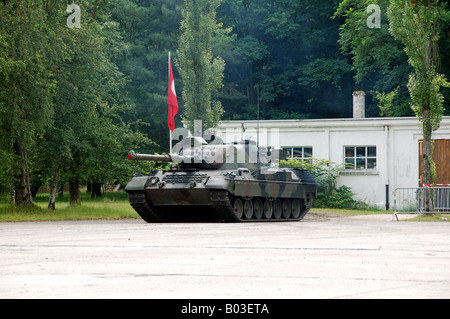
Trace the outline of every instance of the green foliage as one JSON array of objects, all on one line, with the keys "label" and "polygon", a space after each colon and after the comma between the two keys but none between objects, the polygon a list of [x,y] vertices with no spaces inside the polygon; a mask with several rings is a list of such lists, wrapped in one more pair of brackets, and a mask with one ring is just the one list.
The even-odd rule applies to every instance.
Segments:
[{"label": "green foliage", "polygon": [[224,112],[220,101],[214,99],[214,95],[222,86],[223,74],[225,66],[224,60],[219,57],[213,57],[212,46],[213,36],[219,33],[224,34],[224,30],[220,30],[222,25],[216,22],[216,10],[220,3],[220,0],[185,0],[182,12],[183,18],[180,29],[182,33],[179,39],[179,48],[177,52],[178,57],[176,61],[184,86],[182,95],[185,104],[184,119],[189,129],[194,132],[194,120],[202,120],[203,130],[216,126]]},{"label": "green foliage", "polygon": [[340,54],[338,44],[338,23],[329,19],[339,2],[332,0],[328,1],[266,0],[259,1],[223,0],[218,10],[218,18],[226,26],[232,27],[232,34],[236,39],[233,43],[235,48],[226,59],[227,67],[225,71],[224,88],[221,98],[225,110],[224,119],[254,119],[258,118],[257,107],[259,101],[261,119],[276,119],[285,118],[285,114],[291,114],[293,118],[318,117],[342,117],[350,114],[351,109],[344,108],[345,101],[350,101],[353,83],[350,65],[346,57]]},{"label": "green foliage", "polygon": [[423,183],[431,185],[434,181],[434,163],[432,157],[432,134],[439,126],[444,110],[444,97],[440,91],[440,87],[450,87],[444,75],[438,73],[438,66],[440,62],[439,47],[439,42],[441,15],[445,8],[440,0],[432,0],[415,4],[410,1],[402,0],[391,0],[388,11],[390,26],[390,31],[395,38],[401,42],[408,57],[409,64],[413,67],[414,71],[409,78],[408,87],[412,102],[411,107],[422,124],[422,132],[424,141],[423,148]]},{"label": "green foliage", "polygon": [[348,186],[343,185],[338,187],[334,190],[329,192],[326,192],[320,196],[318,196],[317,201],[313,206],[320,208],[329,208],[352,209],[360,209],[365,208],[365,204],[359,201],[355,201],[352,197],[355,195]]},{"label": "green foliage", "polygon": [[397,88],[393,90],[394,91],[388,93],[382,92],[381,93],[377,91],[375,95],[375,97],[378,101],[378,106],[380,110],[380,114],[381,116],[385,116],[387,117],[392,116],[393,112],[392,109],[394,100],[398,92],[398,86]]},{"label": "green foliage", "polygon": [[75,179],[81,182],[113,182],[119,180],[123,182],[132,174],[130,167],[125,165],[125,155],[133,146],[148,144],[148,140],[139,133],[133,132],[128,124],[124,122],[121,115],[132,106],[121,95],[126,80],[111,60],[119,53],[117,43],[121,41],[115,24],[104,11],[105,1],[77,1],[81,8],[82,20],[81,28],[69,29],[66,25],[66,6],[58,1],[23,1],[17,4],[13,1],[6,1],[0,4],[0,36],[2,40],[0,46],[0,103],[1,107],[0,130],[2,137],[0,144],[0,154],[2,158],[2,170],[0,174],[0,189],[9,190],[13,184],[16,191],[16,202],[30,195],[29,173],[31,168],[33,182],[37,184],[49,182],[56,168],[61,169],[61,183]]},{"label": "green foliage", "polygon": [[12,170],[12,155],[6,151],[1,149],[0,150],[0,193],[5,192],[11,191],[11,188],[13,180],[12,175],[13,177]]},{"label": "green foliage", "polygon": [[[130,126],[131,130],[140,132],[156,143],[143,146],[138,150],[149,153],[168,151],[169,131],[167,127],[167,117],[168,51],[175,52],[177,48],[177,43],[181,18],[181,8],[182,0],[154,0],[150,1],[138,0],[115,0],[109,2],[107,9],[110,14],[111,23],[114,23],[120,36],[112,47],[118,49],[112,60],[127,80],[120,95],[135,107],[124,110],[121,116]],[[175,66],[173,69],[177,91],[182,92],[182,82]],[[181,116],[175,116],[177,127],[181,126]],[[180,95],[178,99],[181,108],[182,107]]]},{"label": "green foliage", "polygon": [[[391,92],[397,89],[396,103],[390,107],[389,116],[412,116],[410,108],[404,108],[400,106],[410,101],[407,88],[408,76],[412,69],[407,62],[407,57],[400,43],[389,33],[387,10],[390,0],[343,0],[334,14],[333,18],[341,22],[339,42],[341,46],[342,53],[352,57],[352,62],[355,73],[355,81],[357,86],[373,96],[374,105],[371,98],[366,98],[368,115],[378,116],[380,103],[375,92]],[[381,28],[369,28],[366,22],[372,12],[367,12],[368,5],[379,5],[381,10]]]},{"label": "green foliage", "polygon": [[[417,105],[412,99],[410,92],[411,85],[408,86],[410,75],[420,63],[434,60],[444,73],[448,75],[450,70],[450,61],[448,54],[450,48],[449,13],[448,7],[442,5],[442,1],[435,0],[423,2],[417,2],[417,6],[413,6],[413,1],[369,0],[362,1],[352,0],[342,0],[333,17],[341,22],[339,42],[342,48],[342,52],[352,57],[356,83],[360,88],[373,95],[373,101],[377,102],[376,92],[391,92],[398,88],[397,94],[389,112],[389,116],[414,116],[414,111],[408,106],[411,102]],[[371,12],[367,12],[368,6],[373,4],[379,5],[381,9],[381,28],[368,28],[367,21]],[[367,101],[369,113],[378,116],[379,108],[372,108],[370,97]],[[445,114],[450,109],[447,104],[442,104]],[[427,40],[433,38],[433,44],[428,47]],[[449,89],[443,91],[444,96],[449,96]],[[440,7],[439,11],[430,9]],[[431,31],[434,35],[430,38]],[[429,26],[424,28],[428,22]]]},{"label": "green foliage", "polygon": [[120,114],[129,109],[128,102],[121,99],[120,93],[125,83],[122,75],[110,59],[112,49],[106,39],[117,37],[116,30],[107,19],[102,23],[93,21],[79,30],[75,30],[72,39],[71,61],[62,66],[55,98],[55,104],[59,106],[55,111],[55,124],[46,136],[42,152],[50,150],[59,154],[58,161],[52,165],[62,165],[66,167],[65,178],[69,180],[75,176],[83,181],[92,183],[113,182],[118,179],[123,181],[123,174],[130,173],[123,161],[124,156],[134,145],[147,142],[141,134],[132,132],[129,126],[122,121]]},{"label": "green foliage", "polygon": [[314,207],[321,208],[336,208],[359,209],[368,206],[363,203],[352,198],[355,195],[352,192],[350,187],[343,185],[337,188],[337,178],[339,177],[339,173],[344,170],[346,164],[337,165],[328,160],[318,159],[313,158],[311,161],[291,160],[284,160],[280,161],[280,166],[285,167],[300,167],[309,171],[319,185],[317,198],[314,204]]},{"label": "green foliage", "polygon": [[65,30],[62,24],[57,22],[64,16],[63,6],[56,1],[50,0],[46,2],[31,0],[18,1],[3,1],[0,5],[0,103],[1,107],[0,128],[0,149],[11,155],[10,166],[5,169],[13,174],[15,201],[21,205],[33,205],[30,188],[29,161],[29,151],[34,145],[38,137],[42,136],[47,128],[52,125],[54,111],[53,98],[57,84],[55,80],[58,65],[64,62],[68,55],[68,51],[64,43]]},{"label": "green foliage", "polygon": [[[386,75],[390,71],[391,63],[403,58],[401,47],[389,33],[389,29],[386,26],[387,17],[385,13],[390,0],[366,0],[362,1],[356,0],[343,0],[334,14],[334,19],[342,19],[342,23],[340,27],[340,37],[339,42],[344,53],[352,55],[353,62],[353,66],[356,72],[355,77],[357,83],[361,83],[366,78],[372,74],[380,72]],[[367,7],[372,4],[381,6],[381,28],[369,28],[366,23],[370,13],[367,12]]]},{"label": "green foliage", "polygon": [[390,24],[390,33],[404,45],[404,49],[408,57],[408,61],[414,69],[414,73],[409,76],[408,88],[410,93],[412,102],[411,107],[423,125],[423,132],[424,138],[431,137],[432,132],[438,128],[444,110],[443,105],[444,99],[439,87],[450,87],[444,75],[437,73],[437,68],[439,64],[439,44],[438,44],[440,29],[441,14],[444,9],[440,0],[429,0],[426,4],[420,3],[413,5],[410,1],[402,0],[391,0],[388,12]]},{"label": "green foliage", "polygon": [[420,78],[416,74],[411,74],[408,86],[412,100],[411,108],[412,108],[416,115],[422,123],[422,131],[425,136],[431,136],[432,132],[438,129],[443,115],[444,109],[443,105],[444,101],[444,96],[440,91],[441,87],[450,87],[450,84],[442,74],[437,74],[430,71],[428,75]]}]

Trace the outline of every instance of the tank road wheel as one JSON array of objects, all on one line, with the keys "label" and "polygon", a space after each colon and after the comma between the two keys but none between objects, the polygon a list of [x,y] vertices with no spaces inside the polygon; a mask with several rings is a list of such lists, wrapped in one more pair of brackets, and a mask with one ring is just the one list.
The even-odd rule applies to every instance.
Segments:
[{"label": "tank road wheel", "polygon": [[289,219],[290,217],[292,208],[291,207],[291,203],[289,199],[284,199],[282,203],[282,214],[284,219]]},{"label": "tank road wheel", "polygon": [[293,199],[292,204],[292,216],[295,220],[296,219],[300,217],[301,209],[301,204],[299,200],[297,199]]},{"label": "tank road wheel", "polygon": [[252,200],[248,199],[249,200],[245,200],[243,208],[245,218],[247,219],[251,219],[253,215],[253,204]]},{"label": "tank road wheel", "polygon": [[241,219],[243,215],[244,210],[244,206],[241,199],[239,198],[235,198],[237,199],[234,199],[232,206],[235,214],[238,219]]},{"label": "tank road wheel", "polygon": [[270,219],[272,218],[273,210],[273,206],[271,201],[270,200],[266,199],[264,203],[264,218],[266,219]]},{"label": "tank road wheel", "polygon": [[280,200],[278,199],[273,202],[273,218],[278,219],[282,216],[282,210],[283,212],[282,205],[282,204]]},{"label": "tank road wheel", "polygon": [[261,199],[259,198],[254,201],[253,206],[254,215],[255,219],[261,219],[263,215],[264,211],[264,205]]}]

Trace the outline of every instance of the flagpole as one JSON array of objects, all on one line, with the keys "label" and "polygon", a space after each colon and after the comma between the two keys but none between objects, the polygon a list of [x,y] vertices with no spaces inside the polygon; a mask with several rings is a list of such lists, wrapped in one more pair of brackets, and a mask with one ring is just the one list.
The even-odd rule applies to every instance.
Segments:
[{"label": "flagpole", "polygon": [[[168,59],[168,78],[169,80],[167,81],[170,81],[170,65],[171,57],[171,53],[169,50]],[[169,127],[169,134],[170,138],[169,136],[170,142],[169,140],[170,145],[169,146],[169,151],[170,149],[169,153],[172,153],[172,132]],[[169,84],[170,86],[170,83]]]}]

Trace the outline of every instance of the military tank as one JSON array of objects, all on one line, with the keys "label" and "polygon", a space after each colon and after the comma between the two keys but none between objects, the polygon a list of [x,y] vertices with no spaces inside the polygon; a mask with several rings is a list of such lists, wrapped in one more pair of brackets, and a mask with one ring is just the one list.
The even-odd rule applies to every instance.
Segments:
[{"label": "military tank", "polygon": [[317,195],[317,183],[308,171],[300,168],[277,167],[273,164],[279,157],[277,151],[270,147],[258,147],[254,141],[248,140],[227,144],[216,141],[208,143],[202,137],[187,137],[174,146],[172,153],[163,155],[137,154],[132,150],[128,155],[128,159],[172,163],[169,170],[153,170],[149,177],[136,173],[126,186],[130,204],[145,222],[200,221],[229,222],[292,221],[299,221],[308,213]]}]

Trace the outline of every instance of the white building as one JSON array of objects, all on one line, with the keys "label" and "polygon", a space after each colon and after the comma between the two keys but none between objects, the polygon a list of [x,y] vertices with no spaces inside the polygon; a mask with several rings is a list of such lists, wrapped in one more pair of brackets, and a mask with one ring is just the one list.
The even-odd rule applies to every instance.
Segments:
[{"label": "white building", "polygon": [[[384,208],[388,202],[390,207],[393,207],[393,192],[396,188],[421,186],[421,179],[419,155],[422,136],[418,118],[364,118],[364,112],[354,112],[354,118],[344,119],[284,120],[252,121],[222,121],[218,128],[226,143],[248,138],[256,140],[259,135],[260,145],[271,145],[282,148],[295,158],[306,159],[311,157],[329,160],[334,163],[345,163],[350,164],[348,169],[342,172],[338,180],[338,185],[345,185],[351,187],[356,199]],[[437,169],[437,184],[450,184],[450,117],[444,117],[439,128],[433,136],[435,143],[435,152],[434,157]],[[354,103],[356,109],[358,105]]]}]

